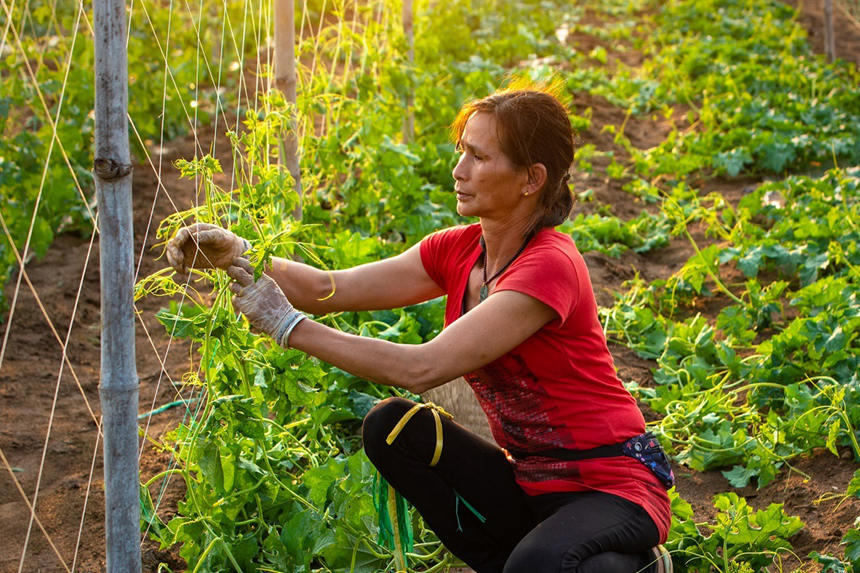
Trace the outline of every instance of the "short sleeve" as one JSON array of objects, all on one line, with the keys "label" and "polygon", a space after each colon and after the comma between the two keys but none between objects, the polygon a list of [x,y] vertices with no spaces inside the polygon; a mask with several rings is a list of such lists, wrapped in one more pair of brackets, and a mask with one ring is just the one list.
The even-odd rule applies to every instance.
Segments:
[{"label": "short sleeve", "polygon": [[422,239],[419,250],[423,266],[428,274],[444,292],[449,293],[451,282],[464,263],[465,259],[477,244],[477,239],[480,235],[480,225],[468,225],[452,227],[435,232]]},{"label": "short sleeve", "polygon": [[581,273],[576,264],[577,259],[581,260],[571,241],[570,250],[558,244],[548,244],[536,245],[524,253],[499,280],[493,291],[512,290],[529,295],[549,306],[559,314],[561,327],[575,313],[581,298],[583,285]]},{"label": "short sleeve", "polygon": [[444,246],[445,242],[445,230],[435,232],[425,237],[420,244],[420,255],[425,270],[432,279],[446,292],[447,291],[444,271],[441,264],[442,260],[441,254],[445,252]]}]

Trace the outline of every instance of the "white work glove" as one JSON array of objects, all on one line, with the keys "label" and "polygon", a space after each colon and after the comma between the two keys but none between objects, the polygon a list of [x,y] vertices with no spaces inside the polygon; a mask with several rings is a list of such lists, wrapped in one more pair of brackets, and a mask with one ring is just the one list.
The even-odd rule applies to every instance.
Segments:
[{"label": "white work glove", "polygon": [[186,276],[191,268],[203,269],[210,268],[226,269],[239,257],[250,248],[250,243],[230,231],[214,225],[205,223],[198,223],[180,229],[167,245],[166,252],[168,262],[175,270],[178,275]]},{"label": "white work glove", "polygon": [[297,324],[307,317],[294,308],[276,282],[270,277],[264,274],[255,282],[253,268],[248,260],[241,257],[234,259],[233,264],[226,269],[227,273],[235,282],[230,285],[230,289],[234,293],[233,302],[234,307],[245,315],[251,324],[271,337],[282,346],[287,348],[290,334]]}]

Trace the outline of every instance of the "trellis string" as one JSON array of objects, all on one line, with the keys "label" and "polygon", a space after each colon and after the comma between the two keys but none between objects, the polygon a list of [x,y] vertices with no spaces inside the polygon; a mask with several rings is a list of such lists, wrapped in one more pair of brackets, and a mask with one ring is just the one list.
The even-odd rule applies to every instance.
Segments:
[{"label": "trellis string", "polygon": [[[31,513],[35,515],[34,509],[29,500],[20,483],[15,475],[15,471],[9,463],[1,446],[0,449],[0,460],[8,472],[15,486]],[[70,571],[68,566],[41,521],[36,516],[35,520],[44,537],[65,570]]]},{"label": "trellis string", "polygon": [[72,563],[72,573],[75,570],[82,537],[83,527],[85,522],[86,514],[96,462],[98,458],[100,440],[101,436],[101,420],[99,420],[98,427],[88,479],[84,497],[78,531]]}]

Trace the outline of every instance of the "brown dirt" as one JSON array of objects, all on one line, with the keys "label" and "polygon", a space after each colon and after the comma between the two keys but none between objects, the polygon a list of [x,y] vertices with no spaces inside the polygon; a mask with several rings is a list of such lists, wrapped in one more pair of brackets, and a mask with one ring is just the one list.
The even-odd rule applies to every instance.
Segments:
[{"label": "brown dirt", "polygon": [[[65,336],[75,305],[78,282],[84,277],[68,349],[68,359],[80,383],[79,388],[67,366],[57,389],[61,350],[26,283],[22,285],[0,374],[0,448],[14,471],[0,470],[0,572],[18,571],[30,514],[14,483],[18,481],[29,499],[33,498],[56,388],[56,408],[35,511],[66,565],[85,572],[104,570],[104,505],[101,446],[89,407],[99,416],[99,305],[98,240],[88,258],[89,237],[60,235],[45,257],[27,265],[27,274],[61,337]],[[800,558],[815,550],[839,555],[839,541],[860,511],[860,501],[839,499],[857,466],[852,460],[823,451],[792,461],[798,472],[783,471],[776,481],[759,491],[749,487],[740,491],[754,507],[762,509],[771,503],[784,503],[788,513],[801,517],[807,526],[792,541]],[[173,340],[163,368],[144,332],[143,324],[154,337],[154,347],[162,357],[167,351],[167,338],[153,316],[164,301],[145,299],[139,304],[141,319],[136,328],[141,413],[177,398],[180,377],[195,358],[186,344]],[[638,273],[646,280],[669,276],[689,258],[693,247],[680,239],[656,253],[641,255],[630,252],[615,260],[593,252],[586,255],[599,303],[608,306],[623,282]],[[580,137],[623,160],[627,153],[601,127],[625,125],[624,133],[634,146],[645,149],[657,144],[672,126],[669,122],[684,123],[686,110],[678,109],[670,121],[660,117],[625,119],[624,113],[601,98],[576,93],[573,104],[579,113],[590,108],[594,125]],[[134,177],[135,252],[140,254],[143,238],[147,236],[140,272],[142,277],[162,267],[152,231],[145,233],[151,215],[155,223],[176,210],[147,164],[137,166]],[[578,206],[583,212],[605,204],[619,217],[633,216],[644,208],[605,175],[606,163],[595,162],[594,172],[577,174],[576,190],[595,189],[595,203]],[[712,495],[732,489],[720,473],[683,471],[678,474],[678,491],[694,506],[697,522],[713,517]],[[186,138],[172,143],[165,155],[165,184],[171,197],[181,209],[193,203],[193,184],[178,179],[174,169],[167,167],[172,159],[193,156],[193,140]],[[24,559],[24,571],[64,571],[42,533],[34,524]],[[639,358],[630,350],[613,344],[612,350],[622,380],[651,384],[653,362]],[[599,45],[607,49],[609,65],[637,65],[642,57],[628,45],[612,44],[578,32],[570,39],[585,52]],[[848,18],[837,19],[837,50],[841,58],[860,63],[860,29]],[[184,568],[175,551],[160,551],[154,542],[143,542],[144,571],[154,571],[163,560],[175,571]],[[164,470],[170,463],[169,455],[144,444],[140,473],[144,480]],[[735,201],[756,181],[735,180],[710,182],[708,190],[719,190]],[[179,408],[153,417],[148,433],[155,437],[174,427],[182,417]],[[811,29],[810,42],[820,51],[818,2],[805,1],[803,22]],[[169,516],[183,493],[181,484],[173,480],[160,507]],[[219,137],[218,155],[230,171],[224,137]],[[12,298],[14,283],[6,288],[6,297]],[[643,406],[647,419],[657,416]],[[704,309],[709,316],[717,311]]]}]

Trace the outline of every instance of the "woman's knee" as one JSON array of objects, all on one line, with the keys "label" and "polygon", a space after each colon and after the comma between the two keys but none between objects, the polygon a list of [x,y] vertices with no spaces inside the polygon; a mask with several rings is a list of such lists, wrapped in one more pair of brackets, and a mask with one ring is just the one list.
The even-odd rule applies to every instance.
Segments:
[{"label": "woman's knee", "polygon": [[540,535],[534,535],[535,531],[526,536],[518,543],[506,561],[503,573],[533,573],[538,571],[543,572],[556,572],[560,571],[561,554],[552,547],[548,547]]},{"label": "woman's knee", "polygon": [[383,445],[388,435],[397,423],[408,410],[414,406],[414,402],[398,397],[391,397],[379,402],[368,412],[363,421],[362,430],[362,440],[365,451],[372,462]]},{"label": "woman's knee", "polygon": [[569,547],[561,551],[556,547],[542,545],[533,538],[525,542],[520,542],[511,554],[504,567],[504,573],[533,573],[537,571],[546,572],[571,573],[630,573],[640,569],[641,561],[638,555],[631,555],[614,552],[606,552],[589,555],[588,547],[582,546]]},{"label": "woman's knee", "polygon": [[575,571],[578,573],[629,573],[635,571],[649,571],[646,565],[644,569],[642,567],[643,563],[640,555],[617,553],[619,552],[604,552],[592,556],[579,563]]}]

